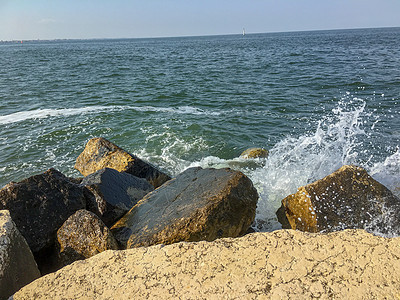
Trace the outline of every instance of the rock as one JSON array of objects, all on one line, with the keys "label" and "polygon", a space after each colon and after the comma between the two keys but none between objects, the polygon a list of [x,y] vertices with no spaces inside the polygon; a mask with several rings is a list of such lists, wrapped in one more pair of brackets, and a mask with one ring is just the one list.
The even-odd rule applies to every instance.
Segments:
[{"label": "rock", "polygon": [[119,172],[113,169],[105,168],[91,174],[84,178],[81,184],[85,186],[91,191],[95,199],[90,203],[93,203],[91,211],[92,211],[99,215],[103,221],[107,226],[111,226],[114,223],[133,207],[137,202],[154,189],[152,185],[144,179],[132,175],[124,172]]},{"label": "rock", "polygon": [[253,158],[267,158],[269,153],[268,150],[267,150],[263,148],[250,148],[246,150],[239,156],[246,159]]},{"label": "rock", "polygon": [[229,169],[203,169],[198,167],[189,169],[182,173],[159,188],[147,195],[111,228],[116,239],[124,246],[130,248],[163,243],[169,244],[181,241],[194,241],[205,240],[210,241],[220,237],[235,237],[245,234],[255,218],[255,213],[258,196],[257,192],[252,183],[243,173]]},{"label": "rock", "polygon": [[400,211],[400,200],[396,197],[384,186],[370,177],[364,169],[354,166],[348,165],[342,167],[338,170],[322,179],[298,189],[298,192],[283,199],[281,208],[277,212],[278,219],[282,224],[284,228],[289,228],[312,232],[317,232],[322,231],[327,232],[349,228],[364,228],[373,231],[377,231],[386,234],[400,234],[400,218],[398,218]]},{"label": "rock", "polygon": [[47,263],[49,259],[49,250],[51,253],[56,239],[56,233],[59,227],[64,223],[66,219],[76,211],[85,207],[86,205],[82,187],[69,181],[69,179],[55,169],[50,169],[42,174],[30,177],[17,183],[13,182],[10,183],[0,190],[0,209],[6,209],[10,211],[11,216],[17,227],[26,240],[35,257],[40,269],[43,274],[42,264],[42,260]]},{"label": "rock", "polygon": [[57,238],[59,245],[59,255],[62,265],[66,265],[78,260],[88,258],[106,250],[118,250],[118,245],[111,232],[100,219],[100,218],[93,213],[86,210],[79,210],[67,219],[57,232]]},{"label": "rock", "polygon": [[84,261],[76,262],[54,273],[38,279],[16,293],[13,300],[28,299],[106,299],[350,299],[398,299],[400,287],[400,262],[400,238],[387,239],[369,234],[362,230],[348,230],[327,234],[316,234],[290,230],[279,230],[269,233],[253,233],[237,239],[230,238],[220,239],[213,242],[181,243],[165,246],[161,245],[118,251],[107,251]]},{"label": "rock", "polygon": [[81,183],[84,178],[82,177],[77,178],[71,177],[67,177],[72,183],[77,184],[81,184]]},{"label": "rock", "polygon": [[93,138],[88,141],[84,150],[79,156],[76,161],[75,168],[85,176],[107,167],[115,169],[120,172],[126,172],[138,177],[144,178],[152,184],[156,188],[171,178],[160,171],[150,164],[127,152],[104,138]]},{"label": "rock", "polygon": [[22,287],[28,284],[34,280],[40,277],[40,273],[31,251],[28,245],[12,220],[8,210],[1,210],[0,213],[0,299],[6,299]]}]

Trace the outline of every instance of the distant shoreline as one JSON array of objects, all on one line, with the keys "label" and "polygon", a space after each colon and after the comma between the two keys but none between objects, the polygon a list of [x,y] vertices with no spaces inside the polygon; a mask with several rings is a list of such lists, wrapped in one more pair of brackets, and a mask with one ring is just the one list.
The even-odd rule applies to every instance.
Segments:
[{"label": "distant shoreline", "polygon": [[[236,33],[216,34],[206,35],[208,34],[200,35],[168,36],[141,37],[108,37],[100,38],[102,37],[86,38],[65,38],[43,39],[20,39],[4,40],[0,40],[0,44],[10,44],[14,43],[19,44],[28,42],[49,42],[82,41],[98,41],[111,40],[109,41],[118,40],[138,40],[161,39],[191,38],[202,38],[230,36],[242,36],[241,32]],[[286,34],[314,32],[324,32],[347,31],[370,30],[378,30],[393,29],[400,28],[400,26],[390,26],[388,27],[368,27],[354,28],[350,28],[322,29],[298,30],[281,31],[261,32],[246,32],[246,36],[248,35],[281,34]]]}]

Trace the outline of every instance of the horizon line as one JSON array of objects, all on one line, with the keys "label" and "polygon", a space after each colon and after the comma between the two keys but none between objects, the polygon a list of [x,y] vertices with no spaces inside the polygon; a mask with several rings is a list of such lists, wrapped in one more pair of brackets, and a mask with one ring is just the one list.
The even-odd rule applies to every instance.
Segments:
[{"label": "horizon line", "polygon": [[[4,40],[0,39],[0,43],[1,42],[40,41],[66,41],[89,40],[111,40],[134,39],[152,39],[175,38],[179,38],[202,37],[211,37],[235,35],[242,35],[241,31],[240,33],[232,33],[210,34],[187,35],[167,36],[159,36],[137,37],[103,37],[81,38],[47,38],[39,39],[41,38],[23,39],[18,39]],[[285,33],[311,32],[328,31],[351,30],[379,29],[400,28],[400,26],[382,26],[380,27],[366,27],[344,28],[320,29],[298,30],[279,31],[259,32],[246,32],[246,35],[264,34]]]}]

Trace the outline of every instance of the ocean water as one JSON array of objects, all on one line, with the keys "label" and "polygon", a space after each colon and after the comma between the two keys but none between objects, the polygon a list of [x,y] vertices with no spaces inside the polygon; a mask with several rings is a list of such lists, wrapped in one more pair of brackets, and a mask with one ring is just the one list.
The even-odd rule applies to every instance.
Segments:
[{"label": "ocean water", "polygon": [[[22,43],[0,42],[0,186],[45,171],[52,166],[70,176],[80,176],[73,168],[76,159],[90,138],[102,136],[155,165],[173,176],[192,166],[213,167],[229,167],[240,170],[251,178],[260,195],[255,226],[256,230],[269,231],[281,228],[274,215],[281,200],[301,186],[326,176],[345,164],[355,164],[363,167],[400,197],[400,28],[374,29],[325,31],[152,39],[27,41]],[[266,147],[270,152],[269,158],[246,161],[237,157],[248,147]]]}]

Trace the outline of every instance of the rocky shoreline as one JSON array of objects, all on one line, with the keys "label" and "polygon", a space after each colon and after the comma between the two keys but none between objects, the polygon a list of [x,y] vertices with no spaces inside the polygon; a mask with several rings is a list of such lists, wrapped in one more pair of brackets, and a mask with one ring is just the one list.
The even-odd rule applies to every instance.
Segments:
[{"label": "rocky shoreline", "polygon": [[[370,177],[364,169],[354,166],[344,166],[329,176],[303,187],[299,187],[298,192],[283,199],[276,216],[284,228],[313,232],[313,234],[282,230],[271,233],[249,233],[255,217],[258,195],[250,179],[240,172],[229,169],[213,169],[191,168],[173,178],[102,137],[89,140],[74,166],[85,178],[69,178],[53,169],[17,182],[11,182],[0,190],[0,299],[6,299],[20,289],[13,299],[52,298],[76,299],[81,297],[111,299],[118,294],[123,298],[156,298],[159,292],[162,297],[207,298],[219,295],[225,298],[284,297],[295,295],[306,298],[318,297],[325,298],[339,297],[346,288],[373,298],[389,295],[400,287],[400,280],[396,278],[397,271],[384,269],[394,263],[400,269],[400,238],[387,239],[376,237],[361,230],[351,230],[330,234],[325,233],[345,229],[366,229],[384,233],[390,228],[391,234],[400,235],[400,200],[381,184]],[[320,246],[327,257],[339,257],[327,263],[343,265],[342,272],[331,269],[332,280],[328,281],[316,269],[327,261],[319,258]],[[243,158],[267,159],[268,151],[257,148],[243,152]],[[275,264],[270,258],[283,249],[294,249],[300,245],[303,249],[283,256]],[[363,269],[361,284],[348,279],[344,284],[335,285],[338,279],[356,276],[359,269]],[[373,277],[363,276],[370,272],[384,272],[386,277],[370,282]],[[301,263],[290,269],[289,262],[301,262],[306,254],[310,268]],[[330,246],[332,238],[343,245],[340,253]],[[154,263],[145,267],[145,275],[140,261],[144,257]],[[356,248],[355,261],[349,262],[353,254],[348,247]],[[356,249],[369,244],[372,248],[365,252]],[[95,269],[102,274],[99,283],[95,279]],[[123,271],[127,274],[118,279],[112,275]],[[191,274],[192,278],[185,285],[184,274]],[[138,262],[126,264],[134,257],[142,257]],[[164,272],[166,263],[172,268],[168,274]],[[204,263],[217,266],[202,269]],[[365,259],[377,263],[363,265]],[[291,281],[277,279],[293,276]],[[241,274],[232,268],[244,269]],[[153,286],[155,278],[161,282]],[[362,288],[368,282],[370,289]],[[312,253],[303,252],[311,247]],[[107,276],[114,278],[107,283]],[[205,278],[216,279],[208,282]],[[298,283],[291,288],[293,281]],[[244,270],[251,272],[251,277]]]}]

